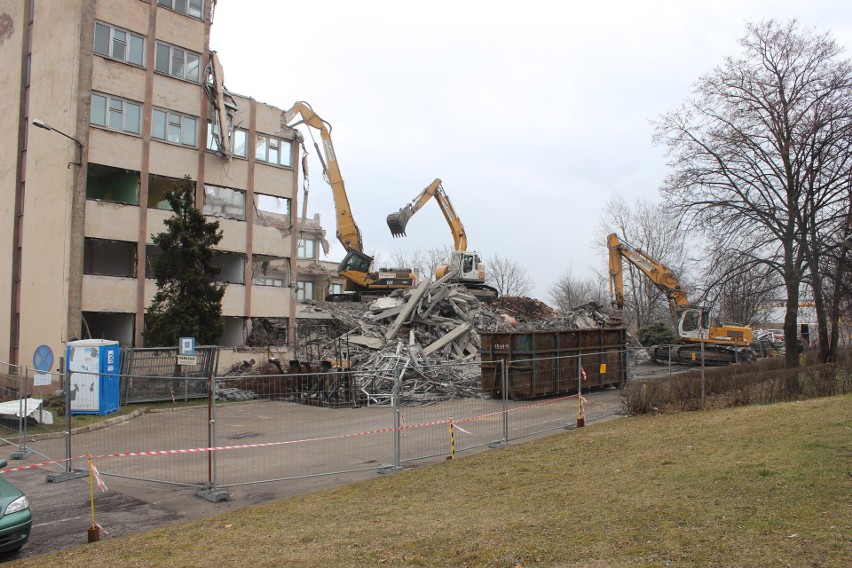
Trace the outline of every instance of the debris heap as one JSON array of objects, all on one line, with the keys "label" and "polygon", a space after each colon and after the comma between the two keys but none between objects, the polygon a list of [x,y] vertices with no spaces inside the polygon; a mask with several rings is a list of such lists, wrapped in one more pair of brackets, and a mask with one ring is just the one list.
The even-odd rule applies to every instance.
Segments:
[{"label": "debris heap", "polygon": [[[402,375],[401,398],[403,403],[424,403],[458,397],[480,397],[480,372],[477,364],[481,347],[480,332],[551,330],[603,327],[608,317],[601,305],[593,302],[580,306],[568,313],[559,313],[540,301],[523,297],[504,297],[491,304],[482,303],[462,285],[448,283],[443,279],[436,282],[424,282],[414,288],[396,291],[369,304],[308,301],[302,306],[305,311],[322,318],[301,319],[297,322],[299,342],[294,356],[301,361],[332,361],[335,368],[349,371],[357,391],[364,394],[372,404],[389,404],[396,376]],[[257,366],[250,364],[231,369],[233,374],[263,374],[275,371],[268,362]]]}]

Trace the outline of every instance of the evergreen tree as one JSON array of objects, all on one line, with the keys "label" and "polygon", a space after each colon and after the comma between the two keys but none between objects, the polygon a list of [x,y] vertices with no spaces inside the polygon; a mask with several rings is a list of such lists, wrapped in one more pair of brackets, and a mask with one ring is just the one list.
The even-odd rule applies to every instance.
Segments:
[{"label": "evergreen tree", "polygon": [[176,181],[165,197],[173,211],[173,216],[165,221],[166,230],[153,236],[153,241],[160,249],[162,253],[149,259],[158,289],[146,314],[144,337],[146,346],[176,346],[180,337],[195,337],[198,344],[214,344],[222,334],[224,328],[221,313],[225,285],[215,282],[214,277],[222,270],[211,263],[214,253],[213,247],[221,241],[222,235],[218,222],[207,222],[194,202],[195,182],[187,175],[182,181]]}]

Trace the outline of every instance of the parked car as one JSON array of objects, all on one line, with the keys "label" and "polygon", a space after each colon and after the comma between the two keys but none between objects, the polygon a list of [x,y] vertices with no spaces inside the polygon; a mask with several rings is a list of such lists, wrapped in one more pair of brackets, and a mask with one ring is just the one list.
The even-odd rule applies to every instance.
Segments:
[{"label": "parked car", "polygon": [[[29,539],[32,523],[32,515],[26,495],[6,479],[6,475],[0,474],[0,510],[2,514],[0,521],[0,552],[10,552],[19,550]],[[0,469],[6,468],[7,464],[7,459],[0,459]]]}]

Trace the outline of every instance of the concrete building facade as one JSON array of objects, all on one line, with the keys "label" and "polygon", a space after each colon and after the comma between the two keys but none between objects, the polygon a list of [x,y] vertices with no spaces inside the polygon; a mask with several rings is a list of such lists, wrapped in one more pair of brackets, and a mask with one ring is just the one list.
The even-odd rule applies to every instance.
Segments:
[{"label": "concrete building facade", "polygon": [[327,255],[330,247],[326,237],[326,233],[321,224],[319,214],[315,214],[312,220],[304,217],[299,219],[297,230],[297,278],[295,291],[297,300],[322,300],[329,294],[343,294],[345,281],[337,272],[339,263],[320,259],[320,253]]},{"label": "concrete building facade", "polygon": [[222,307],[227,326],[220,345],[240,345],[250,340],[253,319],[270,318],[292,337],[295,331],[298,247],[296,201],[299,132],[283,124],[283,110],[234,93],[219,99],[221,74],[209,49],[214,0],[0,0],[0,80],[6,112],[0,113],[3,138],[0,169],[0,361],[30,365],[36,347],[46,345],[60,356],[67,341],[78,338],[110,338],[132,346],[143,346],[144,314],[156,290],[148,259],[157,252],[151,240],[171,214],[163,197],[170,182],[188,175],[196,182],[196,206],[219,221],[224,237],[218,246],[221,280],[228,283]]}]

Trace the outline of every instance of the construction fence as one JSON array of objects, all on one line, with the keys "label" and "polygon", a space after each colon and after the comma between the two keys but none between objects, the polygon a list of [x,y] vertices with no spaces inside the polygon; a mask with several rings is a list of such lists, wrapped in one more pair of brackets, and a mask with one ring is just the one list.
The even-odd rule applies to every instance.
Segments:
[{"label": "construction fence", "polygon": [[[48,481],[84,472],[89,454],[103,475],[195,488],[201,494],[218,501],[230,487],[368,471],[389,472],[411,465],[452,458],[466,452],[493,447],[611,417],[622,412],[616,387],[628,378],[628,364],[625,349],[541,359],[497,360],[425,366],[401,355],[388,367],[370,371],[326,367],[315,373],[293,365],[280,373],[265,375],[206,376],[165,376],[120,374],[120,410],[100,415],[97,409],[80,415],[64,396],[40,399],[27,396],[32,384],[31,370],[0,363],[0,374],[19,381],[18,396],[2,414],[2,439],[13,453],[6,471],[34,469],[48,473]],[[54,372],[50,377],[52,388],[61,391],[69,378]],[[444,389],[459,377],[465,378],[465,389]],[[588,394],[602,390],[606,403]],[[131,396],[127,393],[159,393],[153,396]]]}]

